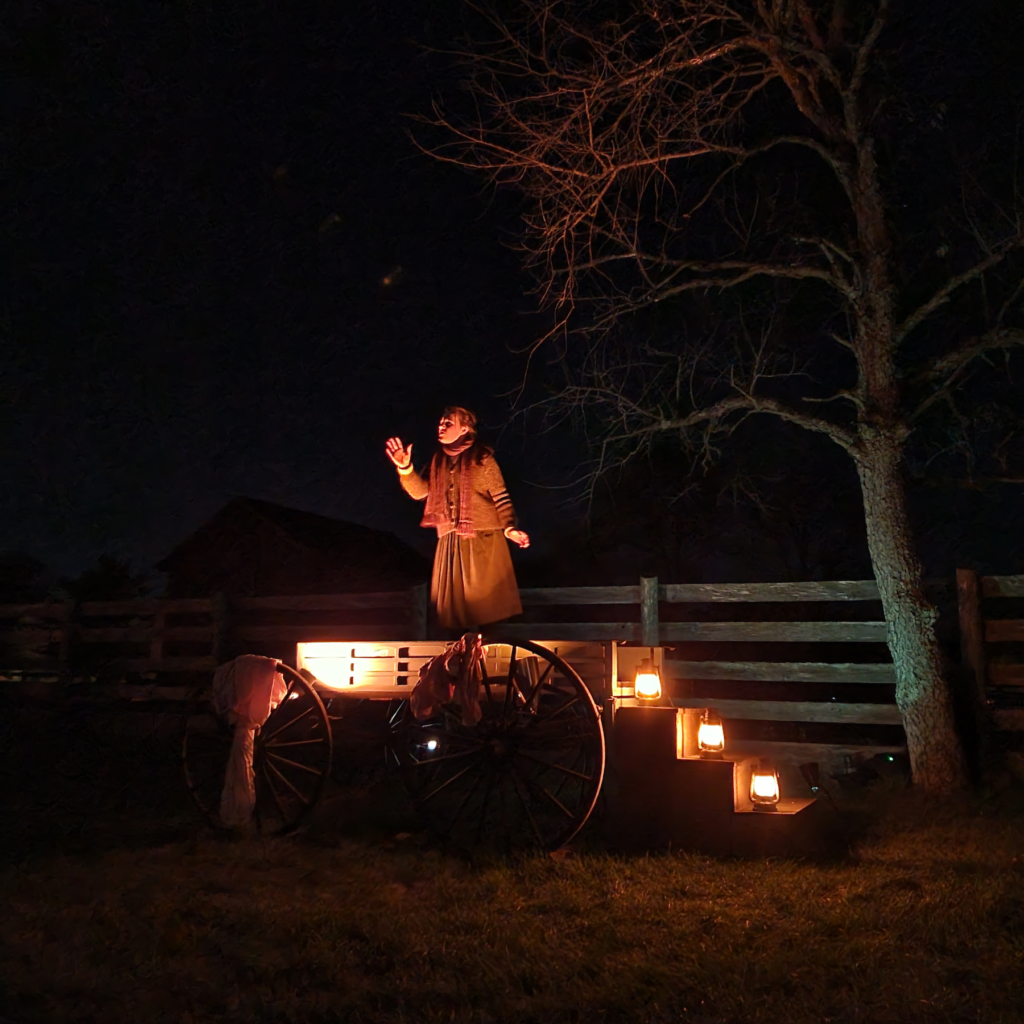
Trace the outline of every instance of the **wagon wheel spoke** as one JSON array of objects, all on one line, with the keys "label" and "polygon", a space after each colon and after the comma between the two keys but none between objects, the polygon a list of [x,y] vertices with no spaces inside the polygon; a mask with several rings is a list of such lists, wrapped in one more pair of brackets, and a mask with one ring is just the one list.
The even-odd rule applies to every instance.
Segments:
[{"label": "wagon wheel spoke", "polygon": [[567,756],[573,756],[580,746],[587,742],[586,731],[555,735],[547,734],[531,734],[523,729],[516,749],[529,751],[538,754],[547,754],[556,755],[561,761]]},{"label": "wagon wheel spoke", "polygon": [[537,695],[546,680],[554,668],[554,663],[549,663],[534,686],[532,687],[528,696],[524,702],[527,709],[531,708],[534,699]]},{"label": "wagon wheel spoke", "polygon": [[269,774],[265,763],[261,763],[260,769],[282,821],[287,820],[287,815],[281,803],[280,798]]},{"label": "wagon wheel spoke", "polygon": [[[275,741],[263,744],[267,750],[291,747],[314,745],[320,745],[325,742],[325,738],[319,737],[318,738],[290,741]],[[332,717],[331,720],[340,720],[340,715],[337,719]]]},{"label": "wagon wheel spoke", "polygon": [[479,751],[484,744],[483,738],[470,734],[467,727],[462,727],[460,720],[455,723],[432,721],[416,724],[416,737],[407,732],[406,738],[413,746],[418,747],[423,745],[423,736],[442,741],[445,747],[458,747],[462,750],[470,750]]},{"label": "wagon wheel spoke", "polygon": [[396,701],[389,701],[386,718],[387,718],[385,752],[385,761],[390,766],[393,762],[398,763],[398,757],[396,751],[396,744],[399,740],[399,733],[405,714],[407,701],[403,699]]},{"label": "wagon wheel spoke", "polygon": [[309,773],[319,776],[320,772],[317,768],[287,758],[268,750],[265,755],[275,761],[303,771]]},{"label": "wagon wheel spoke", "polygon": [[518,746],[518,750],[526,750],[535,753],[549,753],[563,756],[567,754],[574,755],[587,740],[585,733],[577,733],[555,737],[545,736],[524,736]]},{"label": "wagon wheel spoke", "polygon": [[488,803],[494,786],[495,774],[493,768],[489,768],[487,786],[482,800],[480,812],[478,816],[474,842],[476,846],[480,845],[484,826],[486,819]]},{"label": "wagon wheel spoke", "polygon": [[295,716],[264,737],[264,744],[278,735],[311,715],[315,714],[315,708],[310,707],[301,713]]},{"label": "wagon wheel spoke", "polygon": [[521,684],[517,672],[517,676],[514,680],[514,684],[515,690],[522,702],[523,709],[528,709],[528,701],[526,693],[525,693]]},{"label": "wagon wheel spoke", "polygon": [[513,771],[522,781],[528,792],[543,797],[561,811],[565,816],[574,821],[577,816],[567,808],[564,804],[543,785],[530,778],[519,766],[513,766]]},{"label": "wagon wheel spoke", "polygon": [[435,757],[424,758],[420,760],[411,762],[411,767],[415,768],[430,767],[440,763],[462,759],[468,757],[478,757],[479,753],[475,750],[471,750],[448,755],[442,755]]},{"label": "wagon wheel spoke", "polygon": [[481,776],[477,775],[472,784],[462,797],[458,804],[447,831],[448,835],[453,831],[461,816],[463,811],[479,785]]},{"label": "wagon wheel spoke", "polygon": [[559,716],[572,707],[578,704],[580,697],[575,695],[552,712],[542,716],[538,711],[537,719],[538,723],[546,723],[551,721]]},{"label": "wagon wheel spoke", "polygon": [[517,664],[517,645],[512,645],[511,647],[509,668],[505,686],[504,700],[502,714],[502,720],[507,719],[511,703],[512,690]]},{"label": "wagon wheel spoke", "polygon": [[[569,786],[573,785],[573,775],[563,773],[554,791],[554,794],[557,798]],[[587,761],[586,752],[582,750],[578,750],[572,759],[567,771],[580,775],[583,773],[577,772],[577,766],[582,759],[585,765]],[[564,768],[568,766],[561,766]]]},{"label": "wagon wheel spoke", "polygon": [[473,766],[472,764],[463,768],[440,785],[436,787],[427,794],[419,798],[422,805],[431,800],[443,791],[449,786],[464,776]]},{"label": "wagon wheel spoke", "polygon": [[268,761],[267,766],[294,794],[304,805],[309,806],[310,800],[284,775],[280,771],[274,764]]},{"label": "wagon wheel spoke", "polygon": [[493,705],[494,701],[490,683],[490,680],[485,663],[482,661],[480,662],[481,680],[483,683],[487,699],[488,705]]},{"label": "wagon wheel spoke", "polygon": [[406,701],[402,700],[395,702],[396,705],[392,711],[389,705],[388,724],[392,729],[398,726],[401,721],[404,714]]},{"label": "wagon wheel spoke", "polygon": [[557,763],[549,762],[535,755],[529,753],[521,749],[517,750],[517,756],[524,758],[544,767],[565,773],[567,775],[573,776],[586,782],[591,782],[594,776],[585,774]]},{"label": "wagon wheel spoke", "polygon": [[539,828],[528,802],[524,800],[517,783],[515,774],[510,774],[510,778],[513,790],[531,826],[538,845],[543,846],[545,845],[544,837]]}]

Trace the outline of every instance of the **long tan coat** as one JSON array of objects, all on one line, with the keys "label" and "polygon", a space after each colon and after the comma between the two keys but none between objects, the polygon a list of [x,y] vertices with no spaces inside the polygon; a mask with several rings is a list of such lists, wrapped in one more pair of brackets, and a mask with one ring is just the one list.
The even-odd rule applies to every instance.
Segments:
[{"label": "long tan coat", "polygon": [[[515,513],[500,470],[492,453],[486,453],[478,464],[474,459],[470,464],[468,476],[472,490],[470,508],[474,533],[470,536],[460,536],[456,531],[460,498],[460,461],[439,453],[435,458],[444,459],[439,472],[423,476],[413,468],[398,475],[403,488],[413,499],[426,500],[430,491],[431,478],[443,488],[444,521],[436,525],[439,540],[433,564],[431,599],[436,609],[439,623],[446,628],[471,629],[499,621],[521,613],[522,609],[513,567],[504,531],[516,525]],[[473,457],[469,451],[459,458]]]}]

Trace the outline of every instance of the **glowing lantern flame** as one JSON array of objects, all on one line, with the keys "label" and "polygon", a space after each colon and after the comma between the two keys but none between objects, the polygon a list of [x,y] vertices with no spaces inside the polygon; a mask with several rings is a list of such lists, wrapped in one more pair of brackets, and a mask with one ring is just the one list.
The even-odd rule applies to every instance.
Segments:
[{"label": "glowing lantern flame", "polygon": [[660,699],[662,692],[660,676],[651,658],[644,658],[638,668],[635,680],[635,697],[646,700],[656,700]]},{"label": "glowing lantern flame", "polygon": [[756,808],[769,810],[775,808],[780,798],[779,776],[775,767],[768,762],[762,761],[758,768],[753,769],[751,776],[750,799]]},{"label": "glowing lantern flame", "polygon": [[704,710],[698,729],[698,746],[702,755],[711,755],[723,753],[725,744],[724,727],[721,719],[714,707]]}]

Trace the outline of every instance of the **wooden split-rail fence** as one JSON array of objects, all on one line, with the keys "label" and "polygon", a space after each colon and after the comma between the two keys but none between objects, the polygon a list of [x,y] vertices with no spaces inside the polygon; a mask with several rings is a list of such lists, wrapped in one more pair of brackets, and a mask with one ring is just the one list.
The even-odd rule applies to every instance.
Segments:
[{"label": "wooden split-rail fence", "polygon": [[[895,674],[886,643],[887,630],[875,581],[726,584],[662,584],[655,578],[642,578],[637,585],[523,589],[524,619],[500,626],[503,637],[575,643],[579,663],[570,658],[601,701],[618,694],[614,653],[620,646],[663,648],[662,670],[667,700],[680,707],[717,706],[738,748],[764,749],[767,742],[780,757],[850,759],[903,748],[905,741],[895,700]],[[182,674],[207,673],[232,655],[248,650],[294,661],[296,642],[321,640],[386,641],[431,639],[427,589],[422,585],[402,592],[135,600],[0,606],[0,678],[12,681],[49,678],[99,688],[112,685],[133,701],[180,698],[190,689]],[[978,698],[1000,714],[1024,689],[1024,657],[1014,661],[1013,643],[1024,640],[1024,619],[997,618],[985,605],[999,598],[1024,597],[1024,576],[981,576],[961,569],[957,587],[963,665]],[[1003,716],[1000,724],[1024,729],[1024,723]]]},{"label": "wooden split-rail fence", "polygon": [[973,570],[960,569],[956,572],[961,658],[977,704],[985,708],[993,725],[1000,731],[1024,734],[1024,575],[1004,576],[981,576]]}]

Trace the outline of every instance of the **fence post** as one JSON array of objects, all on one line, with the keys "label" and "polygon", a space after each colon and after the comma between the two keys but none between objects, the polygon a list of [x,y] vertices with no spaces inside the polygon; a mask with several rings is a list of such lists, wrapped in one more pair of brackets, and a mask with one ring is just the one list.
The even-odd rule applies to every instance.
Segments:
[{"label": "fence post", "polygon": [[641,642],[643,646],[656,647],[660,645],[659,628],[659,615],[658,598],[659,592],[658,577],[640,577],[641,630]]},{"label": "fence post", "polygon": [[961,665],[970,672],[972,677],[973,696],[979,707],[984,709],[986,698],[986,675],[983,619],[981,615],[980,590],[978,575],[975,570],[958,568],[956,572],[961,654]]},{"label": "fence post", "polygon": [[975,756],[982,767],[990,762],[992,754],[991,737],[991,725],[987,701],[987,676],[985,652],[984,623],[981,612],[981,589],[977,571],[957,568],[956,572],[962,666],[970,677],[970,692],[968,696],[974,730]]},{"label": "fence post", "polygon": [[212,653],[216,665],[220,665],[227,660],[231,625],[231,610],[228,598],[224,592],[218,591],[211,596],[211,607],[213,632],[212,641]]},{"label": "fence post", "polygon": [[164,656],[164,631],[166,624],[166,613],[162,605],[158,605],[153,621],[153,630],[151,635],[149,657],[150,661],[156,664],[162,661]]},{"label": "fence post", "polygon": [[429,584],[425,582],[414,586],[410,590],[411,620],[411,639],[418,640],[427,640],[428,618]]},{"label": "fence post", "polygon": [[62,689],[71,683],[73,676],[73,667],[74,645],[77,638],[78,625],[77,624],[79,601],[74,599],[65,603],[62,612],[63,621],[58,651],[59,677],[60,681],[58,685]]}]

